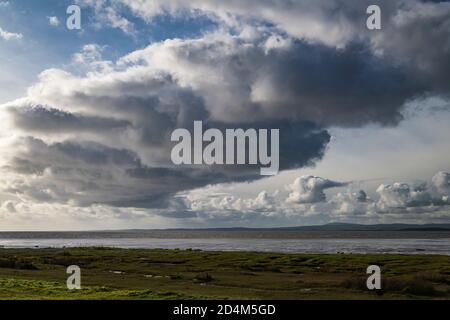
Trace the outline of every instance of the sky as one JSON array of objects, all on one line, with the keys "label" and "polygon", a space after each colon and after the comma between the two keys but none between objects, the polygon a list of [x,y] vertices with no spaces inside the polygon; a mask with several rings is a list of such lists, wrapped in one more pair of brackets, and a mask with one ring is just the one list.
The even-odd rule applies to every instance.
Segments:
[{"label": "sky", "polygon": [[[81,230],[143,228],[266,227],[320,224],[336,222],[364,223],[450,223],[450,202],[450,3],[446,1],[405,0],[355,1],[333,0],[82,0],[60,1],[0,0],[0,208],[0,230]],[[280,173],[264,178],[251,166],[177,166],[171,160],[171,133],[178,128],[192,129],[194,121],[201,121],[208,128],[280,129]],[[375,3],[381,8],[381,30],[370,30],[366,27],[367,7]],[[81,29],[67,29],[67,7],[74,4],[81,8]]]}]

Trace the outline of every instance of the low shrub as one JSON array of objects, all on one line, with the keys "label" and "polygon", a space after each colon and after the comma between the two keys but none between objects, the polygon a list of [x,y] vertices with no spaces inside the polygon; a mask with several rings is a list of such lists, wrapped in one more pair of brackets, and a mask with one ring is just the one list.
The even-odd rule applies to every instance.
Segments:
[{"label": "low shrub", "polygon": [[0,268],[18,269],[25,270],[35,270],[39,269],[34,265],[35,264],[31,261],[21,259],[17,259],[13,257],[11,258],[0,258]]},{"label": "low shrub", "polygon": [[198,281],[203,282],[205,283],[210,282],[214,280],[212,276],[208,273],[203,273],[205,274],[200,274],[195,277],[195,280]]}]

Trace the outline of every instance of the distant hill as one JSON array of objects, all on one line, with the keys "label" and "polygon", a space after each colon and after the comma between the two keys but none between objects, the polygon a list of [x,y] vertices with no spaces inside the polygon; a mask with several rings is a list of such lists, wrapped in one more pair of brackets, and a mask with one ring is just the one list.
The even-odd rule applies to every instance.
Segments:
[{"label": "distant hill", "polygon": [[368,237],[378,238],[379,237],[413,237],[416,232],[422,237],[448,237],[450,230],[450,224],[380,224],[368,225],[344,223],[330,223],[330,224],[311,226],[282,227],[268,228],[215,228],[193,229],[137,229],[115,230],[66,231],[14,232],[0,232],[0,239],[72,239],[95,238],[198,238],[235,238],[250,238],[254,237],[267,238],[323,238],[336,237],[340,238],[355,237],[363,238]]},{"label": "distant hill", "polygon": [[450,224],[384,224],[364,225],[360,224],[338,223],[333,223],[324,225],[316,226],[301,226],[295,227],[279,228],[279,230],[306,231],[450,231]]},{"label": "distant hill", "polygon": [[199,231],[450,231],[450,224],[378,224],[368,225],[345,223],[329,223],[331,224],[307,226],[284,227],[264,228],[220,228],[198,229],[169,229],[174,230],[182,231],[180,230]]}]

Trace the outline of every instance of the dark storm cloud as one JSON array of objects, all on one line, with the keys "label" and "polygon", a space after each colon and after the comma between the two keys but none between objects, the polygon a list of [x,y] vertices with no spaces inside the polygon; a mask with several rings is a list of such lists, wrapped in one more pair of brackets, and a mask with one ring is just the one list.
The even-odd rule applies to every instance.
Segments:
[{"label": "dark storm cloud", "polygon": [[[32,200],[59,203],[75,203],[79,205],[87,205],[95,203],[102,203],[113,206],[125,207],[162,208],[173,205],[172,197],[175,193],[216,183],[248,181],[260,178],[259,168],[243,166],[224,166],[208,167],[202,166],[182,167],[162,167],[150,167],[143,164],[136,153],[130,150],[107,147],[98,143],[69,141],[48,144],[41,140],[32,138],[27,138],[17,142],[21,149],[4,169],[20,174],[25,180],[18,179],[5,191],[16,194],[20,194]],[[330,137],[326,131],[317,129],[313,124],[300,124],[292,125],[280,124],[280,129],[286,133],[281,136],[281,145],[291,148],[280,158],[282,169],[287,169],[309,164],[322,157],[326,145]],[[26,178],[31,175],[35,177],[31,179]]]},{"label": "dark storm cloud", "polygon": [[[193,39],[175,39],[151,44],[146,48],[134,51],[102,71],[79,76],[57,69],[46,70],[35,85],[28,90],[27,97],[6,105],[13,129],[28,138],[20,139],[10,149],[9,162],[4,168],[18,175],[8,183],[8,192],[41,201],[82,204],[105,203],[118,206],[162,207],[171,205],[171,196],[178,192],[217,183],[247,181],[260,178],[257,168],[230,166],[214,166],[174,167],[170,160],[171,143],[170,134],[177,128],[191,129],[195,120],[202,120],[206,127],[231,128],[280,129],[280,163],[282,171],[312,165],[322,158],[330,140],[329,127],[360,127],[373,123],[388,127],[400,123],[405,103],[418,96],[436,92],[448,95],[449,40],[448,15],[450,10],[447,4],[425,4],[415,1],[383,1],[383,30],[370,33],[365,27],[365,9],[368,2],[286,1],[236,1],[172,1],[174,8],[189,6],[225,18],[229,12],[235,16],[215,32]],[[316,179],[310,179],[315,186],[310,190],[306,184],[292,194],[294,203],[323,201],[323,190],[335,186]],[[124,0],[133,11],[151,17],[153,12],[145,12]],[[156,0],[154,9],[165,4]],[[253,21],[256,14],[261,21]],[[102,61],[91,61],[94,66]]]},{"label": "dark storm cloud", "polygon": [[[267,96],[260,99],[259,107],[269,117],[278,117],[308,120],[326,126],[352,126],[359,127],[369,123],[377,123],[383,125],[396,125],[402,118],[401,111],[407,99],[413,99],[415,95],[425,92],[425,88],[409,77],[405,69],[397,66],[391,65],[385,60],[373,56],[367,46],[355,43],[348,46],[344,49],[338,50],[321,45],[311,45],[297,40],[289,50],[274,51],[267,55],[261,55],[259,60],[254,57],[248,59],[248,69],[257,70],[256,81],[256,89],[260,83]],[[271,92],[269,96],[266,91]]]},{"label": "dark storm cloud", "polygon": [[30,160],[17,157],[14,157],[9,163],[8,165],[3,168],[10,170],[11,170],[18,173],[25,174],[42,174],[46,167],[46,165],[44,164],[40,164]]},{"label": "dark storm cloud", "polygon": [[39,106],[34,107],[10,108],[9,111],[12,116],[15,125],[20,129],[31,132],[39,131],[38,132],[75,132],[79,131],[84,132],[93,132],[116,129],[125,128],[131,124],[127,121],[100,117],[71,114],[60,110],[50,108],[46,108]]},{"label": "dark storm cloud", "polygon": [[391,19],[385,24],[385,28],[372,39],[372,44],[375,49],[380,51],[386,59],[391,59],[395,62],[401,64],[410,71],[409,76],[413,78],[427,86],[429,90],[449,95],[450,91],[450,53],[450,2],[446,1],[423,2],[417,1],[404,1],[402,7],[397,11],[393,12]]},{"label": "dark storm cloud", "polygon": [[[367,44],[370,49],[368,57],[373,54],[385,60],[390,65],[408,69],[407,78],[422,85],[428,90],[434,91],[438,90],[447,94],[449,90],[450,46],[450,1],[393,0],[368,0],[354,1],[304,0],[300,1],[280,0],[263,1],[259,0],[234,1],[194,0],[188,2],[181,0],[143,0],[139,5],[129,0],[119,0],[139,16],[148,19],[162,13],[171,14],[185,14],[202,12],[210,16],[214,16],[226,24],[236,28],[236,24],[243,28],[253,25],[260,26],[253,32],[262,33],[261,25],[271,24],[283,34],[293,39],[304,41],[309,44],[320,44],[332,49],[344,49],[356,42]],[[379,32],[366,29],[366,10],[369,5],[377,5],[381,7],[382,28]]]},{"label": "dark storm cloud", "polygon": [[26,175],[33,174],[35,179],[14,181],[10,186],[8,192],[20,194],[31,199],[59,203],[65,203],[74,202],[80,205],[86,205],[94,203],[109,203],[121,206],[125,205],[132,206],[158,207],[162,205],[168,196],[181,190],[201,185],[215,180],[202,171],[203,176],[199,175],[197,180],[193,179],[195,171],[182,171],[177,169],[157,168],[149,168],[144,166],[133,152],[128,150],[110,148],[94,143],[85,142],[81,144],[70,142],[48,144],[41,140],[26,138],[19,143],[23,149],[7,166],[8,171]]},{"label": "dark storm cloud", "polygon": [[325,153],[326,148],[331,138],[331,136],[328,131],[318,126],[311,122],[288,122],[286,121],[279,124],[272,124],[275,128],[280,128],[280,150],[282,150],[280,154],[280,169],[283,170],[298,168],[312,165],[317,161],[321,160]]}]

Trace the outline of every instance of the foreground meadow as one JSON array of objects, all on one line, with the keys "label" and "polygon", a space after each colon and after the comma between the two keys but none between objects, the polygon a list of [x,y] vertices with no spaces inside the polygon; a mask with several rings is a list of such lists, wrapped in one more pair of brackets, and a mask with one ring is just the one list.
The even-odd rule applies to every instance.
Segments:
[{"label": "foreground meadow", "polygon": [[[410,255],[369,255],[341,254],[329,255],[238,252],[207,252],[191,250],[149,250],[94,248],[73,248],[69,249],[0,249],[0,299],[450,299],[450,256]],[[366,268],[373,263],[382,268],[382,290],[376,293],[366,290]],[[70,265],[78,265],[81,269],[82,290],[69,291],[66,287],[66,268]]]}]

